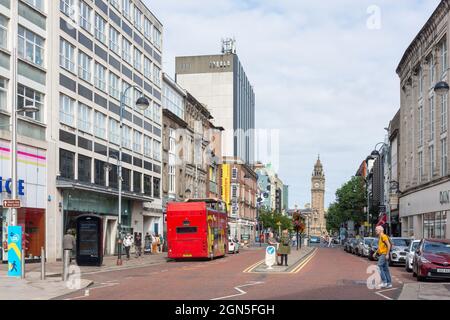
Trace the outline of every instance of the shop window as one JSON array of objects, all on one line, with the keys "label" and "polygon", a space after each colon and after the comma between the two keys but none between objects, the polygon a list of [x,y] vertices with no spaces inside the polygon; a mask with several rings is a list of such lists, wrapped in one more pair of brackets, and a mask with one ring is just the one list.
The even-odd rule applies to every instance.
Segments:
[{"label": "shop window", "polygon": [[131,172],[131,170],[123,168],[122,171],[122,187],[123,191],[130,191]]},{"label": "shop window", "polygon": [[109,172],[109,187],[116,189],[118,188],[118,169],[116,165],[111,165],[111,169]]},{"label": "shop window", "polygon": [[144,194],[151,197],[152,195],[152,193],[151,176],[145,175],[144,176]]},{"label": "shop window", "polygon": [[95,184],[102,186],[104,186],[106,185],[105,172],[105,162],[99,160],[95,160],[94,164],[95,168]]},{"label": "shop window", "polygon": [[153,181],[153,196],[154,198],[158,198],[159,200],[160,196],[160,179],[156,178],[154,178]]},{"label": "shop window", "polygon": [[442,211],[444,212],[440,212],[424,214],[423,223],[423,234],[424,238],[433,239],[446,239],[447,211]]},{"label": "shop window", "polygon": [[60,170],[60,176],[63,178],[70,179],[74,180],[74,165],[75,153],[60,149],[60,167],[59,172]]},{"label": "shop window", "polygon": [[137,193],[141,193],[141,182],[142,174],[138,172],[133,172],[133,192]]},{"label": "shop window", "polygon": [[83,182],[90,183],[91,181],[91,158],[82,155],[78,155],[78,181]]}]

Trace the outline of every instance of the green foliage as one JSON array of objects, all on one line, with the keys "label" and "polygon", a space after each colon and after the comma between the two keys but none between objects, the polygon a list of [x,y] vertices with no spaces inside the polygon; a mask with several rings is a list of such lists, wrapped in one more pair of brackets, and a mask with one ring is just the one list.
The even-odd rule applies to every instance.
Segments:
[{"label": "green foliage", "polygon": [[351,220],[359,224],[363,223],[365,220],[364,208],[367,204],[365,185],[364,179],[361,177],[353,177],[340,188],[336,192],[336,202],[330,205],[327,216],[327,230],[338,231],[342,223],[344,223]]},{"label": "green foliage", "polygon": [[285,216],[278,212],[265,209],[261,209],[259,215],[259,220],[263,222],[264,228],[270,228],[277,233],[278,233],[279,228],[277,224],[279,222],[281,222],[281,230],[285,230],[286,229],[290,231],[294,230],[293,229],[293,223],[291,219],[289,217]]}]

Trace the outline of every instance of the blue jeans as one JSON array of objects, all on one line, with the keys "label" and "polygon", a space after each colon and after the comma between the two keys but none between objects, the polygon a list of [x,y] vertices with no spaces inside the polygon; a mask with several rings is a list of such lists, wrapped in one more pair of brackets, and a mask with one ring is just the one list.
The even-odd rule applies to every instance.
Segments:
[{"label": "blue jeans", "polygon": [[392,282],[388,264],[387,260],[385,255],[380,255],[378,261],[378,266],[381,278],[383,283],[390,284],[392,284]]}]

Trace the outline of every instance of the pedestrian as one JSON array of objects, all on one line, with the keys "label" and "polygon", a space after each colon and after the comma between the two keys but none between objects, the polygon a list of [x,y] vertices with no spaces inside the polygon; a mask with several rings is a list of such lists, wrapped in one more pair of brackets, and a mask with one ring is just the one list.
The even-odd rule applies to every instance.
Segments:
[{"label": "pedestrian", "polygon": [[389,255],[391,248],[391,242],[388,236],[384,233],[384,229],[381,225],[376,228],[376,233],[379,239],[378,244],[378,249],[373,256],[376,260],[376,256],[378,256],[378,266],[382,282],[380,288],[392,288],[392,282],[388,264],[389,262]]},{"label": "pedestrian", "polygon": [[156,234],[152,234],[152,253],[155,253],[156,255],[157,251],[157,241]]},{"label": "pedestrian", "polygon": [[76,242],[74,234],[75,233],[72,229],[68,229],[65,234],[63,240],[63,246],[64,252],[65,254],[67,250],[68,251],[69,259],[69,263],[71,263],[74,250],[76,247]]},{"label": "pedestrian", "polygon": [[139,258],[142,254],[142,237],[140,233],[138,233],[137,235],[136,233],[134,244],[135,242],[135,250],[136,258]]},{"label": "pedestrian", "polygon": [[333,237],[329,235],[328,236],[328,247],[332,247],[332,245]]},{"label": "pedestrian", "polygon": [[161,238],[159,234],[157,234],[156,239],[157,248],[157,252],[159,253],[163,252],[161,250]]},{"label": "pedestrian", "polygon": [[152,240],[151,236],[147,231],[145,238],[145,242],[144,253],[147,254],[151,254],[151,250]]},{"label": "pedestrian", "polygon": [[133,239],[130,233],[127,233],[127,234],[123,242],[123,246],[124,245],[127,258],[128,261],[130,258],[130,251],[131,247],[133,244]]},{"label": "pedestrian", "polygon": [[291,252],[290,243],[291,245],[291,240],[289,236],[288,230],[284,230],[280,238],[280,243],[278,251],[281,257],[281,263],[278,265],[283,265],[283,260],[285,264],[285,266],[288,266],[288,256]]}]

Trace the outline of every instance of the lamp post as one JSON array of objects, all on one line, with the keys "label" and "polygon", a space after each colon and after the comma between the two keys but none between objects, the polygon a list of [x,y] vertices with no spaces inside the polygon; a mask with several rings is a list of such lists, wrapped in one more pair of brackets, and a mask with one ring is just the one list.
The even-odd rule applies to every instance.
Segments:
[{"label": "lamp post", "polygon": [[[138,89],[137,85],[131,85],[126,88],[121,95],[120,112],[120,125],[119,127],[120,131],[120,135],[118,169],[118,254],[117,265],[122,265],[122,218],[121,220],[122,212],[122,163],[121,165],[123,142],[122,140],[123,136],[123,112],[125,108],[125,99],[128,91],[133,88]],[[143,96],[138,98],[136,102],[136,107],[142,111],[144,111],[148,108],[150,104],[148,99]]]}]

